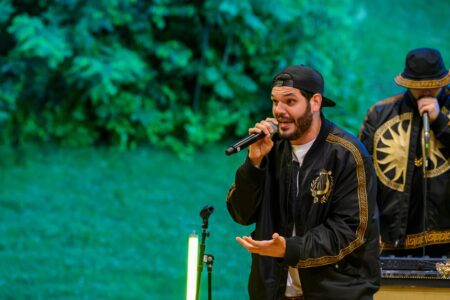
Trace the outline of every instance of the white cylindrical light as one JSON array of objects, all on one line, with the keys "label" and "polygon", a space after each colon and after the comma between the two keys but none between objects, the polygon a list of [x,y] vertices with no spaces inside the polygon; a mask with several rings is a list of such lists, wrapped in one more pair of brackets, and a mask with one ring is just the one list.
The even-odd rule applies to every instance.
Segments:
[{"label": "white cylindrical light", "polygon": [[198,247],[198,237],[194,232],[190,234],[188,242],[188,256],[187,279],[187,285],[186,300],[196,300],[196,283],[197,279]]}]

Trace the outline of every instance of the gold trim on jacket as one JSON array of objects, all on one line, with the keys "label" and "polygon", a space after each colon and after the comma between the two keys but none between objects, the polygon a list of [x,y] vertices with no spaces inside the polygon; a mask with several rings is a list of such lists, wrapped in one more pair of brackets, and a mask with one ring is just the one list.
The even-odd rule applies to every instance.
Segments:
[{"label": "gold trim on jacket", "polygon": [[395,244],[382,242],[380,248],[383,250],[392,250],[409,249],[413,249],[431,245],[442,244],[450,243],[450,230],[446,230],[444,231],[428,231],[415,234],[410,234],[406,236],[405,242],[399,245],[395,246]]},{"label": "gold trim on jacket", "polygon": [[298,262],[297,267],[302,268],[316,267],[335,263],[339,261],[364,243],[364,238],[368,223],[368,199],[366,187],[367,182],[366,181],[364,161],[357,147],[350,142],[342,138],[332,134],[329,134],[326,139],[327,142],[334,144],[339,144],[347,150],[350,151],[354,158],[356,163],[356,173],[358,181],[357,189],[359,210],[359,224],[356,231],[356,238],[350,242],[348,246],[342,248],[336,256],[326,256],[315,258],[309,258]]}]

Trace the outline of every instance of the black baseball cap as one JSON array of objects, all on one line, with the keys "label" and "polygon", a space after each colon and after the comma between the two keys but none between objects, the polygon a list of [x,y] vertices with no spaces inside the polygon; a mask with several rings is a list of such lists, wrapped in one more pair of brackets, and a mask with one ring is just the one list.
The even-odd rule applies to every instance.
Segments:
[{"label": "black baseball cap", "polygon": [[279,73],[275,76],[272,83],[272,87],[279,87],[284,86],[296,88],[300,90],[308,92],[313,94],[318,93],[322,95],[322,107],[332,107],[336,105],[334,101],[328,98],[323,95],[324,91],[324,81],[322,75],[316,70],[312,68],[302,65],[295,65],[293,66],[289,66],[285,68]]}]

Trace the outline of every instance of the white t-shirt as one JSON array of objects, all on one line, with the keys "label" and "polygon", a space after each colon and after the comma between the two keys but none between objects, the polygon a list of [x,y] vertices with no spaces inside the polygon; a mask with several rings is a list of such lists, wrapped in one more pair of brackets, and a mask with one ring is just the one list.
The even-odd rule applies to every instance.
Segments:
[{"label": "white t-shirt", "polygon": [[[298,269],[296,268],[289,267],[288,272],[287,284],[285,294],[286,297],[292,297],[299,296],[303,295]],[[311,147],[315,140],[315,139],[303,145],[292,145],[292,155],[293,161],[297,161],[301,167],[305,156]],[[297,185],[296,189],[297,193],[296,197],[298,196],[299,190],[299,185],[298,187],[299,182],[298,178],[299,174],[296,174],[297,178],[296,183]],[[295,223],[292,236],[295,236]]]}]

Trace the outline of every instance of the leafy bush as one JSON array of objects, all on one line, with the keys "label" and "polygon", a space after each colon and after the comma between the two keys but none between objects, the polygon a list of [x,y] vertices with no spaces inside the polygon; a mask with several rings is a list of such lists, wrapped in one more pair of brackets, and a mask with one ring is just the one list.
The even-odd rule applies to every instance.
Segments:
[{"label": "leafy bush", "polygon": [[360,54],[354,44],[363,6],[354,5],[351,0],[340,1],[272,0],[262,1],[250,0],[196,1],[170,0],[141,1],[133,0],[101,0],[17,1],[5,0],[0,3],[0,77],[0,142],[16,144],[31,140],[56,142],[64,145],[79,146],[100,144],[115,145],[125,148],[147,143],[172,149],[179,153],[189,154],[198,147],[228,137],[244,134],[249,125],[270,114],[270,82],[273,75],[286,65],[302,63],[316,67],[324,75],[327,87],[326,94],[340,103],[338,108],[326,111],[327,115],[344,127],[356,132],[369,105],[360,96],[372,87],[358,75],[363,68]]}]

